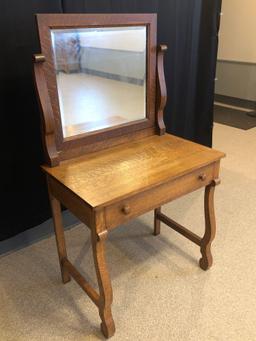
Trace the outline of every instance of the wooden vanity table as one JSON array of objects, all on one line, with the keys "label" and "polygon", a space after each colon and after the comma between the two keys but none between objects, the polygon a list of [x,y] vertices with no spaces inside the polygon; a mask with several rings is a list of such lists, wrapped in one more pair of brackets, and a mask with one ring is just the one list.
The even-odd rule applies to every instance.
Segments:
[{"label": "wooden vanity table", "polygon": [[[114,335],[115,327],[111,311],[112,298],[112,288],[105,258],[105,243],[109,231],[129,220],[154,209],[154,235],[160,234],[160,222],[164,223],[199,246],[201,252],[200,267],[205,271],[212,265],[211,244],[215,234],[215,222],[213,202],[214,189],[219,182],[219,166],[223,153],[166,133],[163,118],[163,112],[166,101],[166,90],[163,66],[163,56],[166,46],[162,45],[157,48],[156,41],[156,14],[38,14],[37,19],[42,53],[34,56],[35,83],[42,116],[42,133],[46,163],[42,167],[46,174],[55,229],[58,253],[63,283],[67,283],[73,277],[98,308],[101,321],[101,329],[106,338]],[[91,241],[99,291],[93,288],[68,259],[61,217],[61,203],[84,223],[91,231]],[[201,238],[162,213],[160,206],[201,187],[205,187],[205,235]]]}]

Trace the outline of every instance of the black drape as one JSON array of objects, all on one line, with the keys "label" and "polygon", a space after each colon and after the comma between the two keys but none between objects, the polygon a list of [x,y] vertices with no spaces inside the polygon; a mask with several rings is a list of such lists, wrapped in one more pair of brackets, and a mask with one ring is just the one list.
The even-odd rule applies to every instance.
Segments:
[{"label": "black drape", "polygon": [[211,146],[213,96],[217,45],[218,15],[220,8],[221,0],[61,0],[34,0],[27,1],[11,0],[0,0],[0,43],[1,49],[0,58],[1,92],[1,157],[2,161],[1,192],[4,203],[1,210],[1,218],[0,241],[39,224],[50,217],[50,212],[46,189],[45,179],[39,167],[43,160],[43,154],[41,145],[39,115],[32,78],[32,54],[40,52],[34,17],[34,13],[68,13],[89,12],[93,13],[116,12],[158,12],[158,42],[165,43],[169,46],[165,61],[165,69],[168,92],[168,101],[165,113],[165,120],[168,132]]}]

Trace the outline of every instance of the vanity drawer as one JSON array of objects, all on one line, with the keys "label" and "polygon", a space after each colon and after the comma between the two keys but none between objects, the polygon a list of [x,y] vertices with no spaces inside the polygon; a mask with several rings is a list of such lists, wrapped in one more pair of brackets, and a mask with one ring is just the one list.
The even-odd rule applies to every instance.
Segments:
[{"label": "vanity drawer", "polygon": [[214,162],[214,163],[196,170],[190,173],[161,184],[153,188],[132,196],[119,202],[106,207],[105,212],[106,225],[108,229],[112,229],[125,222],[131,219],[158,207],[185,194],[207,185],[214,179],[218,177],[219,167],[219,162]]}]

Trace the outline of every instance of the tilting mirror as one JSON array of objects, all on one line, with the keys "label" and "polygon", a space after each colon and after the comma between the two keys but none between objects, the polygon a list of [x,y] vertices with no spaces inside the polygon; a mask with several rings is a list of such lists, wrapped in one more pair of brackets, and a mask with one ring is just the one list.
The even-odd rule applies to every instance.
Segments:
[{"label": "tilting mirror", "polygon": [[63,134],[64,138],[129,123],[129,122],[141,120],[146,118],[146,57],[147,37],[146,26],[124,26],[120,27],[85,28],[63,29],[51,29],[51,40],[53,49],[59,101]]}]

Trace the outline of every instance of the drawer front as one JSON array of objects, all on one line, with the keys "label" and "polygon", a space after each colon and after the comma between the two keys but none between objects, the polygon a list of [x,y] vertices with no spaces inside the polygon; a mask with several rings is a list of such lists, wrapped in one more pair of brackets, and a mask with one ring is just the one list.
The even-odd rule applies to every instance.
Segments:
[{"label": "drawer front", "polygon": [[156,187],[130,197],[117,203],[111,205],[105,208],[105,213],[106,225],[108,229],[112,229],[125,222],[131,219],[158,207],[164,204],[185,194],[207,185],[214,179],[218,177],[219,166],[219,162],[217,162],[194,171],[189,174],[180,177],[174,180],[161,184]]}]

